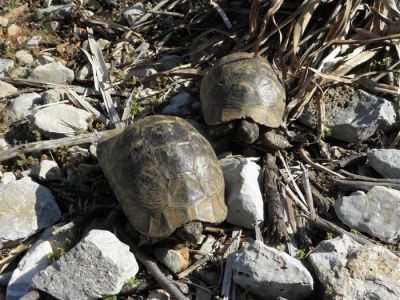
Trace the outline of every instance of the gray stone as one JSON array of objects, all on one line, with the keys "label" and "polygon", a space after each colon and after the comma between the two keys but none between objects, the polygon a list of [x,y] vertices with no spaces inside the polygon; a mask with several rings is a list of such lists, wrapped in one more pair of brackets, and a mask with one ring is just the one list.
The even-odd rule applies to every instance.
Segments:
[{"label": "gray stone", "polygon": [[131,80],[134,76],[140,78],[138,79],[142,79],[152,75],[157,74],[157,71],[153,68],[148,67],[144,67],[142,68],[135,68],[130,70],[126,77],[127,80]]},{"label": "gray stone", "polygon": [[253,229],[255,225],[264,220],[264,204],[259,184],[260,167],[249,159],[243,158],[227,158],[220,160],[220,162],[224,175],[225,185],[225,194],[228,211],[227,221],[232,224],[242,226],[246,228]]},{"label": "gray stone", "polygon": [[14,67],[14,61],[10,59],[4,59],[0,58],[0,73],[6,73],[11,71]]},{"label": "gray stone", "polygon": [[158,248],[154,250],[154,253],[157,259],[165,265],[171,272],[176,273],[182,272],[184,270],[188,267],[189,261],[189,254],[188,250],[185,246],[184,248],[175,250],[175,249],[162,248]]},{"label": "gray stone", "polygon": [[368,156],[369,165],[370,165],[379,173],[386,178],[400,178],[400,150],[394,149],[373,149],[369,151]]},{"label": "gray stone", "polygon": [[23,179],[0,186],[0,249],[5,246],[9,246],[25,239],[39,231],[50,226],[60,219],[61,215],[60,210],[51,193],[48,189],[34,182],[28,177],[24,177]]},{"label": "gray stone", "polygon": [[48,55],[40,55],[38,60],[41,65],[49,64],[55,62],[57,62],[56,59]]},{"label": "gray stone", "polygon": [[41,36],[33,36],[27,43],[27,48],[32,49],[38,48],[39,46],[39,44],[42,38]]},{"label": "gray stone", "polygon": [[59,90],[55,89],[51,89],[42,93],[41,96],[43,100],[43,104],[48,104],[60,102],[60,101],[62,98],[63,92]]},{"label": "gray stone", "polygon": [[7,27],[8,23],[9,23],[9,19],[3,16],[0,16],[0,27]]},{"label": "gray stone", "polygon": [[30,68],[26,67],[17,67],[11,72],[10,77],[13,78],[24,78],[24,79],[28,77],[31,71],[30,72]]},{"label": "gray stone", "polygon": [[91,114],[85,111],[66,104],[59,104],[55,105],[49,106],[40,110],[33,115],[33,120],[32,125],[48,138],[59,137],[64,137],[76,135],[83,131],[87,130],[88,124],[87,120],[91,117]]},{"label": "gray stone", "polygon": [[330,296],[329,299],[341,300],[341,299],[364,300],[375,300],[400,299],[400,258],[395,255],[385,248],[381,246],[373,245],[363,246],[352,240],[346,236],[341,236],[331,240],[327,240],[320,243],[309,256],[309,260],[319,280],[325,288],[325,294]]},{"label": "gray stone", "polygon": [[143,4],[141,3],[137,3],[132,6],[124,10],[123,15],[127,21],[130,26],[134,26],[136,22],[139,18],[145,14],[145,10]]},{"label": "gray stone", "polygon": [[191,110],[190,112],[190,107],[192,100],[193,102],[191,95],[185,92],[182,92],[177,95],[171,98],[170,103],[162,109],[162,114],[166,114],[180,116],[190,116]]},{"label": "gray stone", "polygon": [[3,97],[14,94],[18,92],[18,89],[16,88],[12,85],[2,81],[0,81],[0,100]]},{"label": "gray stone", "polygon": [[8,184],[8,183],[16,181],[16,177],[14,173],[12,172],[6,172],[2,174],[0,182],[3,184]]},{"label": "gray stone", "polygon": [[169,294],[164,290],[160,289],[155,290],[151,291],[146,299],[149,300],[170,300],[171,298]]},{"label": "gray stone", "polygon": [[61,180],[63,179],[63,175],[57,163],[57,162],[50,160],[42,160],[39,164],[32,167],[31,172],[31,176],[39,180],[46,181]]},{"label": "gray stone", "polygon": [[50,33],[54,32],[55,31],[59,28],[60,25],[58,21],[48,21],[50,22],[45,22],[44,24],[44,28]]},{"label": "gray stone", "polygon": [[59,62],[53,62],[55,63],[50,63],[38,66],[32,72],[28,79],[32,80],[52,83],[61,84],[68,84],[72,82],[74,78],[74,72]]},{"label": "gray stone", "polygon": [[386,242],[394,242],[400,234],[400,191],[380,186],[375,186],[366,194],[361,191],[355,192],[350,195],[339,198],[336,202],[335,207],[335,211],[340,220],[345,224],[352,228],[369,234]]},{"label": "gray stone", "polygon": [[12,99],[9,105],[8,110],[10,114],[11,121],[13,122],[18,121],[32,114],[32,110],[34,107],[34,105],[38,105],[42,103],[42,100],[40,95],[36,93],[27,93],[29,94],[24,94],[19,96],[16,98]]},{"label": "gray stone", "polygon": [[75,6],[74,4],[66,4],[64,5],[56,5],[50,6],[46,8],[38,10],[38,14],[54,20],[61,20],[71,15]]},{"label": "gray stone", "polygon": [[[326,108],[326,126],[328,130],[328,134],[335,138],[346,142],[353,143],[366,140],[379,131],[385,131],[393,127],[396,123],[396,109],[393,103],[383,98],[375,96],[361,90],[356,90],[345,103],[340,99],[333,99],[335,106]],[[318,123],[318,113],[309,106],[299,120],[306,125],[312,127],[316,127]]]},{"label": "gray stone", "polygon": [[303,299],[313,292],[313,278],[307,269],[303,266],[301,262],[285,253],[265,245],[259,241],[252,241],[246,244],[238,251],[232,254],[233,258],[233,279],[235,283],[251,293],[258,296],[262,299],[275,299],[280,296],[289,300],[296,299]]},{"label": "gray stone", "polygon": [[43,232],[35,243],[26,253],[19,263],[17,267],[13,272],[7,287],[7,300],[16,300],[18,299],[33,289],[32,282],[33,277],[52,263],[52,259],[57,258],[57,255],[61,255],[60,249],[64,251],[68,250],[69,245],[74,236],[71,230],[62,231],[56,235],[53,235],[54,230],[65,224],[58,224],[47,229]]},{"label": "gray stone", "polygon": [[58,299],[94,299],[101,298],[108,295],[114,295],[119,293],[125,282],[134,277],[138,270],[138,266],[134,256],[129,250],[129,246],[119,241],[115,235],[108,231],[100,230],[93,230],[73,248],[58,260],[34,277],[33,282],[34,287],[47,293]]},{"label": "gray stone", "polygon": [[110,43],[110,41],[105,39],[100,38],[100,39],[97,40],[97,42],[101,50],[104,50]]},{"label": "gray stone", "polygon": [[16,58],[17,62],[21,64],[22,65],[28,65],[32,63],[33,61],[33,57],[28,51],[24,50],[20,50],[15,53]]}]

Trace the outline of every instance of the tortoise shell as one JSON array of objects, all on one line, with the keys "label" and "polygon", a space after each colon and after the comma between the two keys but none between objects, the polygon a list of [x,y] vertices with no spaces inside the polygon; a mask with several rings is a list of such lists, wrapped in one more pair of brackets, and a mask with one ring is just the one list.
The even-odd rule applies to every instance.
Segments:
[{"label": "tortoise shell", "polygon": [[100,164],[125,214],[130,222],[142,235],[155,240],[164,238],[173,233],[175,229],[188,222],[196,220],[213,223],[219,223],[225,220],[227,213],[227,208],[224,201],[224,183],[223,174],[217,158],[209,142],[193,127],[189,123],[178,117],[154,115],[140,119],[130,125],[125,129],[116,129],[102,139],[99,143],[97,151]]},{"label": "tortoise shell", "polygon": [[238,52],[226,56],[221,59],[209,70],[202,80],[200,94],[202,110],[205,121],[208,125],[215,125],[233,120],[249,118],[259,124],[268,126],[273,128],[277,127],[281,124],[285,107],[285,90],[283,85],[277,76],[274,70],[267,60],[261,57],[255,57],[249,53]]}]

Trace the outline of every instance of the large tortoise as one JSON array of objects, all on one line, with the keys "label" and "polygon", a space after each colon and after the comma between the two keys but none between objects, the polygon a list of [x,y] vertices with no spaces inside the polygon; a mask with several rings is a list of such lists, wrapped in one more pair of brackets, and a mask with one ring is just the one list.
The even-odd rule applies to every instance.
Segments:
[{"label": "large tortoise", "polygon": [[99,144],[97,152],[100,164],[126,216],[133,226],[147,239],[158,240],[169,236],[180,226],[195,220],[213,223],[219,223],[225,220],[227,213],[227,208],[224,201],[224,183],[223,174],[216,156],[209,142],[193,127],[189,123],[178,117],[155,115],[140,119],[130,125],[125,129],[116,129],[102,139]]},{"label": "large tortoise", "polygon": [[[261,57],[254,57],[252,53],[237,52],[228,55],[220,59],[207,73],[202,80],[200,94],[202,110],[205,122],[209,125],[216,125],[235,120],[242,120],[239,128],[239,140],[244,136],[243,141],[247,143],[253,143],[258,137],[258,124],[274,128],[279,127],[282,122],[285,108],[285,98],[286,98],[284,86],[278,78],[274,70],[267,60]],[[278,138],[268,130],[267,136],[273,138]]]}]

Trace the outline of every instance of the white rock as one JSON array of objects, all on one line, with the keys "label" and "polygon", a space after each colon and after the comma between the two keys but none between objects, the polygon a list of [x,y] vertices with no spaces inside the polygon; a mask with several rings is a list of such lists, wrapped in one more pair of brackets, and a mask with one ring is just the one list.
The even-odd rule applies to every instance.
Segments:
[{"label": "white rock", "polygon": [[76,78],[78,80],[84,80],[88,78],[88,76],[92,74],[92,68],[90,63],[86,63],[86,64],[82,66],[80,70],[78,72]]},{"label": "white rock", "polygon": [[65,224],[61,223],[47,229],[43,232],[35,243],[25,254],[18,264],[17,268],[13,272],[7,287],[7,294],[8,300],[16,300],[18,299],[33,289],[32,282],[33,277],[53,262],[51,257],[52,255],[53,259],[58,258],[54,254],[61,255],[60,250],[64,251],[68,250],[69,245],[74,237],[72,230],[68,230],[60,232],[56,235],[53,235],[54,230]]},{"label": "white rock", "polygon": [[14,94],[18,92],[18,89],[16,88],[12,85],[2,81],[0,81],[0,100],[3,97]]},{"label": "white rock", "polygon": [[192,101],[192,99],[191,95],[185,92],[182,92],[177,95],[171,98],[170,103],[162,109],[162,114],[166,114],[180,116],[190,116],[191,112],[190,110],[190,106]]},{"label": "white rock", "polygon": [[134,26],[136,22],[139,18],[145,14],[145,10],[143,4],[141,3],[137,3],[132,6],[124,10],[123,15],[127,21],[130,26]]},{"label": "white rock", "polygon": [[38,60],[41,65],[49,64],[57,61],[56,60],[56,59],[48,55],[40,55]]},{"label": "white rock", "polygon": [[9,143],[3,138],[0,138],[0,150],[4,150],[9,148],[11,147]]},{"label": "white rock", "polygon": [[1,177],[1,178],[0,182],[4,184],[8,184],[8,183],[16,181],[16,177],[13,172],[5,172]]},{"label": "white rock", "polygon": [[235,283],[251,293],[258,296],[262,299],[277,299],[279,296],[289,300],[296,299],[303,299],[313,292],[313,278],[307,269],[303,266],[301,262],[285,253],[265,245],[259,241],[253,241],[244,244],[243,248],[232,254],[233,258],[233,279]]},{"label": "white rock", "polygon": [[40,40],[43,38],[40,36],[33,36],[27,43],[27,48],[32,49],[38,48],[39,46]]},{"label": "white rock", "polygon": [[28,176],[20,180],[6,184],[0,186],[0,249],[5,246],[11,245],[27,238],[40,230],[50,226],[60,219],[61,215],[60,210],[51,193],[48,189],[32,181]]},{"label": "white rock", "polygon": [[20,27],[14,24],[13,24],[8,27],[7,34],[9,37],[13,37],[17,36],[20,32]]},{"label": "white rock", "polygon": [[400,178],[400,150],[394,149],[373,149],[369,151],[368,156],[369,165],[370,165],[379,173],[386,178]]},{"label": "white rock", "polygon": [[17,62],[21,64],[22,65],[28,65],[32,63],[33,61],[33,57],[28,51],[24,50],[20,50],[15,53],[16,58]]},{"label": "white rock", "polygon": [[0,58],[0,73],[4,73],[9,72],[14,68],[14,61],[10,59],[4,59]]},{"label": "white rock", "polygon": [[224,175],[225,185],[225,195],[228,211],[227,221],[232,224],[242,226],[251,229],[255,227],[255,225],[264,220],[264,205],[259,184],[260,168],[257,164],[246,158],[227,158],[220,160],[220,162]]},{"label": "white rock", "polygon": [[9,23],[9,19],[3,16],[0,16],[0,27],[7,27],[8,23]]},{"label": "white rock", "polygon": [[57,162],[50,160],[42,160],[39,164],[34,166],[31,170],[31,176],[39,180],[46,181],[58,180],[62,180],[63,176],[61,171],[57,163]]},{"label": "white rock", "polygon": [[188,262],[189,257],[189,253],[187,248],[180,249],[178,250],[163,248],[158,248],[154,250],[154,253],[157,259],[165,265],[170,271],[174,273],[178,273],[184,270],[188,267],[189,261]]},{"label": "white rock", "polygon": [[129,250],[129,246],[119,241],[117,237],[108,231],[100,230],[93,230],[73,248],[58,260],[35,276],[32,281],[34,287],[47,293],[58,299],[93,299],[101,298],[108,295],[114,295],[119,293],[125,282],[135,276],[138,271],[138,266],[134,256]]},{"label": "white rock", "polygon": [[74,78],[74,72],[59,62],[53,62],[55,63],[50,63],[38,66],[32,72],[28,79],[31,80],[40,81],[59,84],[68,84],[72,82]]},{"label": "white rock", "polygon": [[42,93],[41,96],[43,100],[43,104],[47,104],[60,102],[63,93],[59,90],[55,89],[51,89]]},{"label": "white rock", "polygon": [[395,255],[385,248],[377,245],[363,246],[352,240],[346,236],[342,236],[331,240],[327,240],[320,243],[309,256],[309,260],[319,280],[325,288],[325,294],[330,295],[330,299],[338,300],[343,299],[362,300],[369,299],[379,300],[400,299],[400,258]]},{"label": "white rock", "polygon": [[32,110],[34,106],[42,103],[42,100],[40,95],[36,93],[27,93],[29,94],[25,94],[18,96],[18,97],[11,100],[9,105],[8,110],[10,114],[11,121],[14,122],[23,119],[23,118],[32,114]]},{"label": "white rock", "polygon": [[7,300],[18,300],[24,295],[31,290],[31,283],[32,279],[38,272],[42,270],[49,265],[49,261],[48,257],[53,251],[50,242],[45,241],[37,244],[37,243],[29,249],[29,252],[23,257],[19,263],[17,268],[14,272],[7,289]]},{"label": "white rock", "polygon": [[37,128],[42,134],[49,138],[56,137],[61,137],[72,136],[78,134],[83,130],[86,130],[88,126],[87,120],[90,118],[91,114],[81,109],[76,108],[70,105],[64,104],[59,104],[46,107],[40,110],[34,114],[33,119],[33,126]]},{"label": "white rock", "polygon": [[[200,252],[210,254],[210,255],[214,252],[216,243],[218,241],[213,237],[214,236],[208,235],[201,246],[199,250]],[[202,255],[196,254],[194,255],[195,259],[199,259],[203,257]]]},{"label": "white rock", "polygon": [[338,199],[335,205],[335,212],[341,221],[350,227],[369,234],[386,242],[393,242],[400,236],[400,191],[380,186],[375,186],[366,194],[361,191],[352,193],[351,196],[345,196]]}]

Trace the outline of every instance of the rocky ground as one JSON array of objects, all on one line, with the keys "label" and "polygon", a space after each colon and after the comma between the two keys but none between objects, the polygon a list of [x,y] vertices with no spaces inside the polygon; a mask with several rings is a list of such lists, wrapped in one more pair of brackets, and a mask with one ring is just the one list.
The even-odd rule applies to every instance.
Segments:
[{"label": "rocky ground", "polygon": [[[48,1],[0,0],[0,299],[260,299],[400,299],[400,179],[399,72],[400,7],[396,1],[361,0],[315,1],[259,1],[258,9],[248,1],[212,1],[58,0]],[[96,145],[106,130],[127,125],[136,119],[153,114],[175,115],[186,119],[209,140],[220,161],[225,181],[225,198],[228,210],[226,221],[220,224],[206,224],[199,239],[188,241],[175,234],[154,244],[146,243],[125,218],[97,160]],[[273,64],[286,89],[286,111],[281,126],[271,131],[264,128],[248,143],[243,142],[243,132],[249,132],[245,122],[237,131],[233,123],[210,127],[204,123],[200,98],[200,84],[204,73],[222,57],[233,52],[255,50]],[[280,141],[278,149],[265,142],[267,134]]]}]

